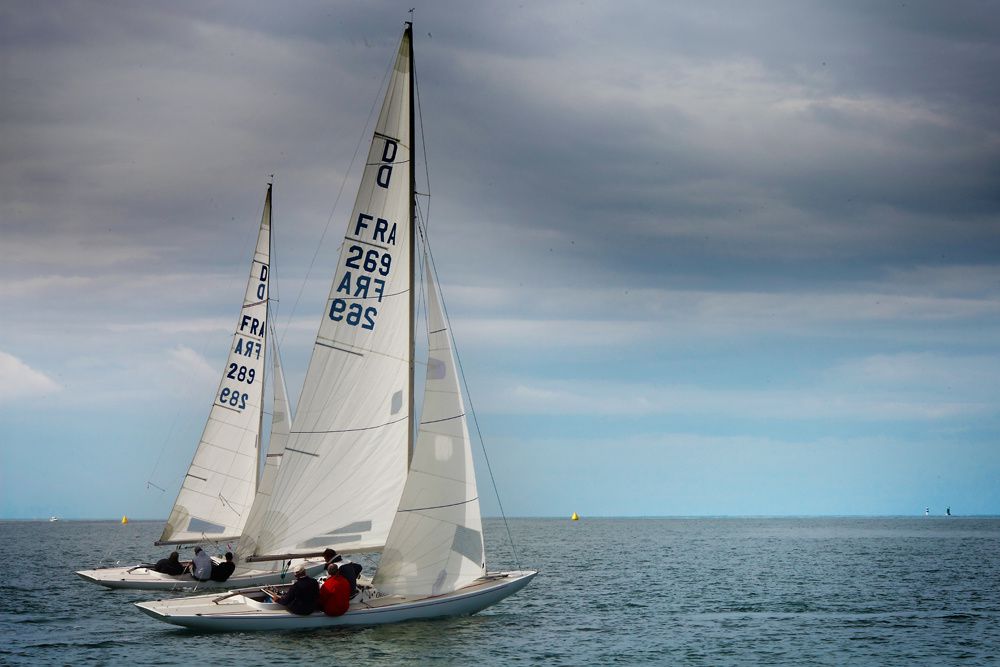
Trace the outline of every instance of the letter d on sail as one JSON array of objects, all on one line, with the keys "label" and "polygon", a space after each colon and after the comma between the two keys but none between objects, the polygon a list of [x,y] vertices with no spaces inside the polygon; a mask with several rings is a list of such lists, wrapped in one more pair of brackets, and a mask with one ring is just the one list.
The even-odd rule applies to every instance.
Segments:
[{"label": "letter d on sail", "polygon": [[383,188],[388,188],[392,171],[392,163],[395,158],[397,150],[397,143],[387,138],[383,150],[382,161],[389,164],[384,164],[379,167],[376,179],[376,183]]}]

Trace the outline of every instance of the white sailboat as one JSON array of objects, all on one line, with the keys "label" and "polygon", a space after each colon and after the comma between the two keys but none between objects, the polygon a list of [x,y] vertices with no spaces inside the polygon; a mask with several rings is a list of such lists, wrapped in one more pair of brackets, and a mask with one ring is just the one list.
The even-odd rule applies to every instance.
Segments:
[{"label": "white sailboat", "polygon": [[344,553],[381,551],[379,567],[343,616],[296,616],[272,602],[259,588],[246,588],[221,596],[210,595],[137,603],[142,612],[168,623],[206,630],[263,630],[375,624],[475,613],[522,589],[537,571],[487,572],[478,497],[470,441],[452,341],[432,271],[426,260],[428,356],[420,424],[414,424],[414,308],[416,251],[428,252],[416,239],[414,174],[412,169],[413,107],[412,31],[408,23],[401,42],[315,344],[299,405],[269,505],[255,507],[254,530],[245,531],[238,558],[245,563],[311,555],[328,546]]},{"label": "white sailboat", "polygon": [[[271,188],[269,184],[241,311],[234,332],[229,355],[200,441],[157,545],[224,544],[240,539],[254,503],[264,488],[273,478],[289,428],[288,402],[276,344],[268,334],[270,321],[268,316],[271,230]],[[281,569],[272,567],[240,568],[225,583],[196,581],[189,575],[169,575],[155,571],[150,563],[132,566],[101,568],[76,572],[85,580],[112,588],[161,589],[171,590],[212,587],[229,588],[255,584],[280,583],[283,579]],[[270,450],[262,479],[259,486],[261,433],[263,418],[266,355],[270,349],[274,368],[273,389],[274,405]]]}]

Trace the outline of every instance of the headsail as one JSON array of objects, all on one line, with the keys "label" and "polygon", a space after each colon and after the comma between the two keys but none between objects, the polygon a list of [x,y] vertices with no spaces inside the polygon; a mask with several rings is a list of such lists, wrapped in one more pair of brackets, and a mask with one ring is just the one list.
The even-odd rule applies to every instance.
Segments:
[{"label": "headsail", "polygon": [[375,131],[355,205],[348,223],[341,252],[270,504],[257,534],[245,536],[255,541],[254,555],[314,552],[330,546],[340,551],[377,550],[384,545],[406,476],[410,395],[409,375],[412,362],[411,267],[411,118],[410,35],[407,31],[402,40]]},{"label": "headsail", "polygon": [[429,352],[420,425],[408,476],[374,581],[378,589],[385,593],[410,596],[445,594],[467,585],[485,574],[484,546],[479,503],[469,435],[452,341],[429,266],[427,272],[427,319]]},{"label": "headsail", "polygon": [[228,358],[204,431],[158,544],[234,539],[242,532],[256,490],[264,375],[269,278],[271,215],[271,189],[269,185],[265,200],[255,252],[252,261],[242,309],[236,325]]},{"label": "headsail", "polygon": [[273,373],[271,382],[273,389],[273,410],[270,437],[265,462],[253,505],[250,510],[237,550],[237,562],[243,564],[243,557],[252,553],[256,545],[256,536],[259,532],[271,500],[275,481],[289,436],[292,416],[280,358],[280,353],[274,328],[269,325],[271,344]]}]

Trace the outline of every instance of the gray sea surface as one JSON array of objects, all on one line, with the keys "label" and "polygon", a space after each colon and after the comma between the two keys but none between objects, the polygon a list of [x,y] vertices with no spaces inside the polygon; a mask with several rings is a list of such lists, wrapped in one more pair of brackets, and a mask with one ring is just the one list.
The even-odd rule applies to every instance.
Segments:
[{"label": "gray sea surface", "polygon": [[469,665],[1000,665],[1000,519],[951,517],[885,518],[695,518],[583,519],[577,523],[564,519],[510,519],[509,526],[518,548],[513,556],[502,520],[485,520],[490,569],[520,565],[542,571],[523,592],[475,616],[370,628],[288,633],[200,634],[158,622],[140,613],[130,603],[163,596],[154,592],[106,590],[77,578],[72,571],[119,560],[125,565],[164,556],[168,551],[151,546],[163,526],[160,522],[0,522],[0,664],[168,664]]}]

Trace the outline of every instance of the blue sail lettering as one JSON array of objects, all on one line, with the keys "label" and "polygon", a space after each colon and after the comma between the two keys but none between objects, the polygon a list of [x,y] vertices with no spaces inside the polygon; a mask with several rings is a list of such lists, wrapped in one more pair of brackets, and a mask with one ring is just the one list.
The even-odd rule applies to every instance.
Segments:
[{"label": "blue sail lettering", "polygon": [[364,213],[360,213],[355,227],[354,234],[357,237],[361,235],[361,230],[369,227],[365,221],[369,221],[373,220],[373,216]]},{"label": "blue sail lettering", "polygon": [[379,187],[388,188],[389,186],[393,167],[390,165],[381,165],[378,170],[376,177],[376,183]]},{"label": "blue sail lettering", "polygon": [[351,290],[351,279],[352,275],[350,271],[347,271],[338,286],[336,290],[337,293],[341,293],[350,294]]},{"label": "blue sail lettering", "polygon": [[[390,222],[379,217],[376,222],[372,237],[374,241],[380,241],[388,244],[395,245],[396,225],[395,223],[391,223],[391,232],[390,230]],[[390,232],[387,239],[386,232]]]}]

